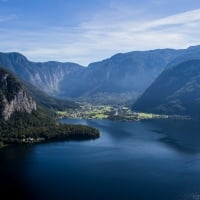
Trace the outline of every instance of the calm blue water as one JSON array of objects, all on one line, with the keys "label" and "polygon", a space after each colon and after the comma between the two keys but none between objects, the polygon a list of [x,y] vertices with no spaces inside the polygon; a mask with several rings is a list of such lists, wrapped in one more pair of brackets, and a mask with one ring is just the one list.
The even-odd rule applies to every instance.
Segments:
[{"label": "calm blue water", "polygon": [[60,142],[23,146],[16,146],[5,148],[0,150],[0,195],[6,194],[8,198],[13,194],[20,199],[44,199],[95,200],[184,200],[196,200],[200,199],[200,126],[198,122],[182,121],[155,121],[133,122],[124,122],[101,120],[62,120],[63,123],[69,123],[84,124],[96,127],[101,131],[101,139],[79,142],[75,141],[65,142]]}]

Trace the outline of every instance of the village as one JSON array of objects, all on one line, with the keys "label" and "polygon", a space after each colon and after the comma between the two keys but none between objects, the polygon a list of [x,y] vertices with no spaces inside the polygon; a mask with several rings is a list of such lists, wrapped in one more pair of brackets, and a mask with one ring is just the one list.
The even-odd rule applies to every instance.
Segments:
[{"label": "village", "polygon": [[108,119],[113,120],[132,121],[136,121],[144,119],[163,118],[167,118],[170,116],[166,115],[160,115],[154,114],[133,112],[130,108],[123,106],[120,107],[114,106],[94,105],[88,104],[83,104],[85,105],[80,105],[80,107],[76,109],[69,109],[65,111],[58,111],[57,114],[59,118],[81,119]]}]

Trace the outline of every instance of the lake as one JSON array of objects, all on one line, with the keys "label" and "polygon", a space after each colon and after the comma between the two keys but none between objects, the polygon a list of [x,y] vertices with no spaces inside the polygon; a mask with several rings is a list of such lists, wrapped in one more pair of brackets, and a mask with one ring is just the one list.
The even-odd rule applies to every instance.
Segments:
[{"label": "lake", "polygon": [[98,128],[102,134],[99,139],[87,141],[75,141],[55,142],[32,145],[12,146],[0,149],[0,195],[6,194],[8,198],[14,195],[18,199],[51,199],[80,200],[169,200],[200,200],[200,123],[196,121],[161,120],[157,120],[133,122],[124,122],[104,120],[75,120],[63,119],[62,123],[68,123],[89,125]]}]

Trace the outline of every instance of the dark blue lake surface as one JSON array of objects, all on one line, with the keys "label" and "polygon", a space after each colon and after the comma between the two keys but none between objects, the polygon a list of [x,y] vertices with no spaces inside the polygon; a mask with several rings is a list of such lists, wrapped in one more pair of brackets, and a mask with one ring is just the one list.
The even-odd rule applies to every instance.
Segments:
[{"label": "dark blue lake surface", "polygon": [[125,122],[101,120],[65,120],[64,118],[63,123],[73,123],[89,125],[98,128],[101,132],[101,138],[96,140],[84,141],[75,141],[57,142],[33,145],[15,146],[5,148],[0,150],[0,189],[1,195],[6,194],[9,198],[12,194],[21,199],[36,199],[103,200],[122,200],[126,199],[137,200],[196,200],[200,199],[200,127],[199,122],[187,121],[175,121],[161,120],[137,122]]}]

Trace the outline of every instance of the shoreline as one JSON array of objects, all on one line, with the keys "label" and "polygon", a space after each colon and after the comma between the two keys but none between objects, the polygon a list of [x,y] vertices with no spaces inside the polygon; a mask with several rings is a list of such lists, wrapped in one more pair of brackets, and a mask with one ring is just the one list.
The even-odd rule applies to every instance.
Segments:
[{"label": "shoreline", "polygon": [[[53,141],[70,141],[68,140],[74,141],[72,140],[77,141],[94,140],[100,138],[100,131],[92,127],[89,128],[92,128],[92,133],[82,133],[80,132],[75,134],[68,132],[58,134],[54,133],[57,130],[52,131],[52,134],[51,134],[45,138],[46,137],[31,137],[31,136],[24,138],[16,138],[12,137],[8,138],[3,138],[0,142],[0,149],[1,149],[10,145],[15,144],[32,144],[45,143]],[[172,116],[168,116],[160,117],[156,116],[151,118],[141,118],[131,119],[122,117],[110,118],[97,118],[99,117],[93,118],[71,118],[64,116],[62,116],[58,117],[58,120],[66,119],[77,120],[108,120],[112,121],[131,122],[145,121],[152,120],[194,120],[190,117],[186,116],[179,116],[176,115]]]},{"label": "shoreline", "polygon": [[[0,144],[0,148],[2,148],[7,145],[12,144],[30,144],[47,142],[52,141],[60,141],[77,140],[81,141],[85,140],[89,140],[96,139],[100,137],[100,131],[97,129],[93,127],[84,125],[64,124],[58,124],[60,125],[56,125],[47,127],[38,127],[33,129],[29,128],[26,131],[23,135],[18,135],[14,132],[8,136],[5,132],[1,137]],[[30,131],[35,131],[33,132]]]},{"label": "shoreline", "polygon": [[19,140],[19,139],[14,138],[10,138],[8,139],[13,141],[11,142],[5,142],[7,143],[1,142],[0,147],[0,149],[2,149],[11,145],[22,145],[35,144],[39,144],[52,142],[56,142],[71,141],[82,141],[95,140],[99,138],[100,138],[100,133],[99,135],[95,137],[93,136],[94,137],[87,136],[75,137],[59,138],[61,139],[57,138],[52,138],[48,139],[42,138],[28,138]]},{"label": "shoreline", "polygon": [[156,117],[149,118],[151,117],[144,118],[146,117],[142,118],[134,118],[136,119],[123,117],[119,116],[121,117],[109,118],[110,117],[106,118],[100,118],[96,117],[92,118],[82,117],[76,117],[60,116],[59,115],[58,120],[66,119],[83,120],[105,120],[116,121],[129,122],[133,121],[132,122],[140,121],[153,120],[167,120],[171,119],[176,120],[195,120],[189,116],[183,116],[171,115],[173,116],[168,115],[166,118],[166,116],[160,117],[162,116]]}]

